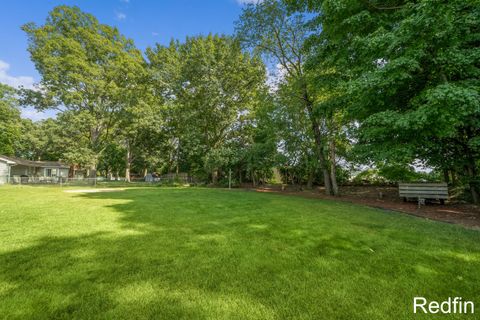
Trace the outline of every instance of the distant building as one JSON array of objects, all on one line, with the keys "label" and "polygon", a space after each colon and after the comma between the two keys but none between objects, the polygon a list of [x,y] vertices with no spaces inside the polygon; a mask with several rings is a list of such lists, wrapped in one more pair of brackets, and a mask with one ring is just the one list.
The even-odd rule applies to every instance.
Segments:
[{"label": "distant building", "polygon": [[12,161],[3,156],[0,156],[0,184],[4,184],[8,182],[10,182],[9,181],[11,166],[15,164],[16,163]]},{"label": "distant building", "polygon": [[57,178],[62,177],[67,178],[69,173],[70,166],[58,161],[34,161],[13,157],[0,155],[0,180],[3,176],[3,183],[8,182],[11,178],[15,179],[22,178]]}]

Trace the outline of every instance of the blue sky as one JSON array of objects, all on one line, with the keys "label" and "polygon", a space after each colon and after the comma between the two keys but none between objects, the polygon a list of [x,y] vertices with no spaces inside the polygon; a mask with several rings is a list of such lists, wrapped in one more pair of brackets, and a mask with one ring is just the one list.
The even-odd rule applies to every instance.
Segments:
[{"label": "blue sky", "polygon": [[[251,2],[256,0],[101,0],[65,1],[47,0],[39,1],[13,0],[3,2],[0,12],[0,82],[15,86],[22,84],[28,87],[34,82],[39,80],[39,76],[29,58],[26,35],[20,29],[21,25],[28,22],[43,24],[50,10],[57,5],[76,5],[86,12],[93,14],[101,23],[117,26],[124,35],[134,40],[137,46],[142,50],[156,43],[167,44],[173,38],[182,40],[188,35],[206,34],[211,33],[233,34],[234,22],[240,14],[243,3]],[[48,115],[36,113],[31,109],[25,109],[22,114],[35,120],[43,118]]]}]

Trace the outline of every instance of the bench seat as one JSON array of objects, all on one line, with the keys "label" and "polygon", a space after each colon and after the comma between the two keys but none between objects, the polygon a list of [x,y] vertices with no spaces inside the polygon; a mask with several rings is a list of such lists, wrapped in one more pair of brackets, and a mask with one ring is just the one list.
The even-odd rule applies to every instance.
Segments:
[{"label": "bench seat", "polygon": [[418,201],[425,200],[440,200],[442,203],[449,198],[448,189],[447,183],[399,183],[399,196],[404,198],[405,200],[412,199],[417,199]]}]

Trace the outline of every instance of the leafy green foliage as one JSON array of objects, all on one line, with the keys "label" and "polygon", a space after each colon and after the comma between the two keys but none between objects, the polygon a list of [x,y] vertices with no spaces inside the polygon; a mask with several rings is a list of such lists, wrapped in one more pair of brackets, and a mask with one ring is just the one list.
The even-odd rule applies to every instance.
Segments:
[{"label": "leafy green foliage", "polygon": [[[226,177],[231,169],[236,180],[266,180],[277,165],[287,181],[302,184],[323,183],[327,193],[337,194],[337,173],[343,182],[349,177],[348,170],[358,164],[374,166],[386,180],[416,180],[425,178],[412,170],[415,163],[433,168],[435,173],[442,172],[445,180],[464,185],[471,191],[474,203],[480,201],[479,163],[480,159],[479,31],[480,11],[477,1],[460,1],[440,2],[433,0],[407,1],[301,0],[266,0],[245,6],[235,26],[235,37],[214,35],[189,37],[183,42],[172,40],[169,46],[156,45],[146,50],[147,62],[131,40],[126,38],[115,28],[102,24],[94,17],[76,7],[60,6],[53,9],[42,27],[29,22],[23,27],[29,38],[29,51],[42,79],[35,90],[20,89],[21,103],[32,105],[39,109],[56,108],[59,112],[58,119],[39,122],[18,121],[17,98],[12,90],[2,88],[0,151],[33,159],[63,159],[81,166],[90,166],[94,175],[97,166],[107,173],[124,170],[128,178],[132,169],[135,173],[187,171],[205,180],[216,182]],[[277,79],[266,79],[266,67],[277,70]]]},{"label": "leafy green foliage", "polygon": [[3,84],[0,84],[0,154],[7,155],[13,155],[15,152],[15,147],[21,135],[20,116],[20,112],[18,109],[18,102],[15,96],[15,91],[14,89]]},{"label": "leafy green foliage", "polygon": [[[87,160],[94,168],[103,149],[112,132],[112,126],[117,122],[122,110],[134,102],[138,82],[145,76],[143,58],[140,51],[136,49],[132,41],[122,36],[116,28],[99,23],[95,17],[81,11],[78,7],[58,6],[50,12],[45,24],[40,27],[31,22],[22,27],[29,37],[29,50],[31,58],[42,77],[39,87],[43,90],[36,92],[29,92],[25,94],[26,103],[32,102],[40,108],[58,107],[61,112],[68,112],[68,118],[77,123],[82,121],[82,125],[74,125],[75,129],[82,129],[88,137],[88,143],[82,146],[86,151],[76,163]],[[76,157],[75,152],[70,152],[71,156]]]},{"label": "leafy green foliage", "polygon": [[256,57],[242,51],[238,43],[230,37],[214,35],[203,37],[187,38],[185,43],[172,42],[168,47],[158,45],[147,50],[151,71],[155,85],[155,96],[164,100],[166,104],[164,129],[167,135],[173,140],[170,144],[172,157],[177,166],[203,176],[208,175],[214,176],[222,169],[231,168],[233,159],[232,148],[240,148],[248,143],[253,111],[260,105],[262,94],[266,89],[264,85],[265,77],[265,69],[263,63]]},{"label": "leafy green foliage", "polygon": [[32,122],[30,119],[22,119],[21,124],[21,135],[16,148],[16,155],[23,158],[34,160],[50,160],[55,161],[64,158],[66,143],[70,137],[65,134],[60,125],[60,122],[54,119],[48,119],[36,122]]},{"label": "leafy green foliage", "polygon": [[478,189],[474,182],[478,174],[478,162],[480,155],[477,143],[480,125],[478,50],[480,11],[477,1],[457,1],[441,2],[429,0],[381,4],[369,1],[365,2],[342,0],[308,1],[287,1],[292,10],[309,10],[318,14],[311,19],[310,24],[315,32],[308,41],[308,47],[312,54],[307,64],[316,67],[321,65],[335,71],[339,87],[345,91],[337,99],[346,105],[350,118],[358,124],[356,150],[366,160],[408,164],[419,160],[433,168],[454,170],[470,180],[470,189],[478,196]]}]

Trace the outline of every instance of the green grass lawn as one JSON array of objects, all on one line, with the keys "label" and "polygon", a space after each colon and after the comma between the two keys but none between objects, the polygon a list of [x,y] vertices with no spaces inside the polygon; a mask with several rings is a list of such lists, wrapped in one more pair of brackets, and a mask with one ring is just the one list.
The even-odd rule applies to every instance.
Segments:
[{"label": "green grass lawn", "polygon": [[[383,211],[350,204],[233,190],[190,188],[133,188],[118,192],[75,194],[56,187],[25,187],[1,186],[0,194],[0,318],[37,319],[55,318],[64,319],[318,319],[429,319],[433,317],[412,314],[412,299],[417,295],[438,301],[457,296],[474,301],[480,309],[480,232],[444,223],[429,221],[399,213]],[[470,316],[456,314],[457,319],[466,319]]]}]

